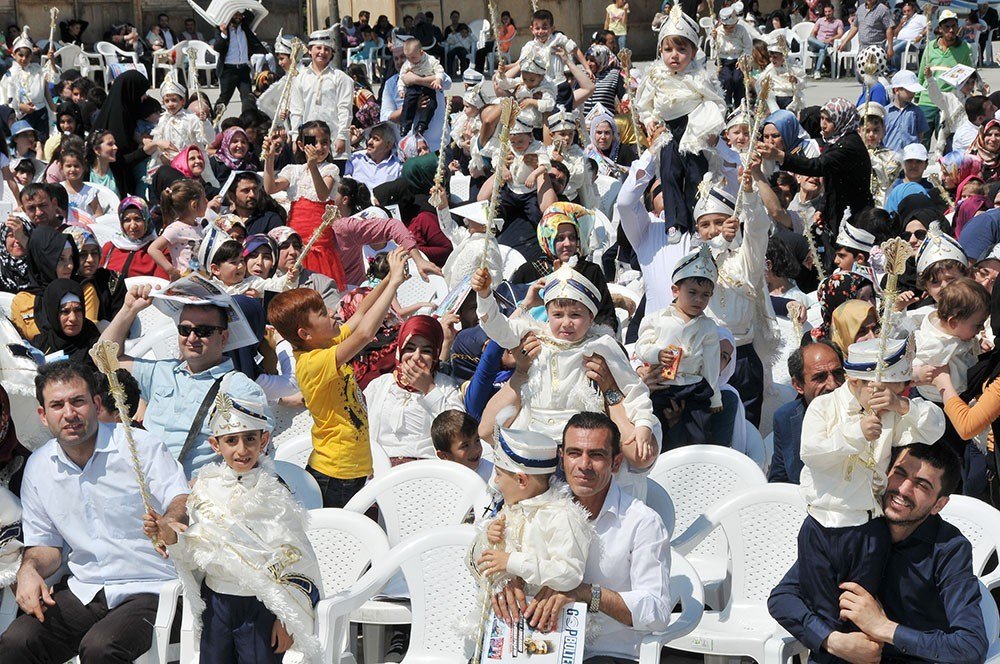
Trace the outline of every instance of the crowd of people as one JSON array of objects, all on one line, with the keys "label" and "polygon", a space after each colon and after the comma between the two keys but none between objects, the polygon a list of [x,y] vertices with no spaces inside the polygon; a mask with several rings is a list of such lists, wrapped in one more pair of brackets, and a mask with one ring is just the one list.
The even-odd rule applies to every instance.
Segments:
[{"label": "crowd of people", "polygon": [[[791,2],[764,18],[756,4],[681,2],[655,15],[653,63],[637,68],[625,48],[638,30],[627,1],[614,0],[588,45],[568,37],[545,7],[516,22],[506,10],[484,48],[456,10],[443,32],[430,13],[371,23],[368,11],[302,38],[258,39],[252,11],[241,11],[203,35],[193,18],[177,33],[164,13],[142,38],[134,26],[115,26],[105,38],[140,55],[140,66],[108,70],[108,91],[77,71],[41,65],[39,56],[84,39],[86,21],[65,21],[57,43],[35,42],[28,27],[8,34],[0,83],[0,207],[10,212],[0,229],[0,282],[6,318],[0,318],[0,586],[14,584],[20,614],[0,637],[0,662],[130,662],[150,648],[159,586],[179,577],[196,613],[203,662],[274,662],[291,648],[314,656],[313,610],[322,593],[318,562],[306,535],[308,516],[274,474],[275,412],[309,413],[312,445],[306,468],[328,508],[343,508],[374,475],[373,454],[396,466],[438,458],[476,472],[494,496],[472,549],[497,615],[550,629],[563,606],[582,601],[589,609],[588,664],[636,662],[643,637],[671,621],[670,525],[645,503],[648,473],[660,455],[696,443],[727,447],[756,461],[771,482],[798,484],[809,512],[798,533],[798,559],[770,594],[769,614],[822,662],[983,662],[988,642],[969,542],[939,515],[953,493],[1000,505],[996,437],[1000,423],[1000,288],[1000,92],[991,95],[976,67],[988,66],[998,14],[985,3],[964,17],[930,4]],[[147,75],[159,51],[206,36],[218,55],[216,102],[178,66],[154,90]],[[806,86],[855,41],[857,97],[807,104]],[[152,306],[176,325],[176,360],[129,356]],[[23,446],[16,427],[38,418],[24,405],[34,398],[48,442]],[[815,24],[807,38],[790,29],[804,19]],[[193,287],[212,297],[178,300]],[[237,91],[241,112],[227,114]]]}]

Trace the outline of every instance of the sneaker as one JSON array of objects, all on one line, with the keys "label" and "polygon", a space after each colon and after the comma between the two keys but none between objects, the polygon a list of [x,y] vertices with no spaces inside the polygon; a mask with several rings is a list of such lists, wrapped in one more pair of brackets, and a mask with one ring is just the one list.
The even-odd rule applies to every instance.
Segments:
[{"label": "sneaker", "polygon": [[813,77],[814,80],[820,80],[822,76],[821,72],[817,70],[817,71],[814,72]]}]

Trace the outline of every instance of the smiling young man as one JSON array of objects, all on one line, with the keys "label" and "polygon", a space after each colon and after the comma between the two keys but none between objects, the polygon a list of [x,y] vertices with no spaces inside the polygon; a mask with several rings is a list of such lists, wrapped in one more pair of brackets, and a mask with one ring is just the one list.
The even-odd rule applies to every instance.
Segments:
[{"label": "smiling young man", "polygon": [[773,591],[767,605],[772,615],[811,651],[859,662],[906,662],[923,661],[965,663],[983,662],[988,645],[981,611],[979,583],[973,571],[971,545],[959,530],[938,515],[958,486],[961,471],[959,458],[944,444],[927,445],[918,443],[902,448],[889,472],[882,502],[892,541],[891,552],[883,573],[878,600],[854,582],[842,583],[840,602],[842,617],[854,623],[861,631],[849,633],[836,632],[806,605],[799,592],[799,570],[795,565]]}]

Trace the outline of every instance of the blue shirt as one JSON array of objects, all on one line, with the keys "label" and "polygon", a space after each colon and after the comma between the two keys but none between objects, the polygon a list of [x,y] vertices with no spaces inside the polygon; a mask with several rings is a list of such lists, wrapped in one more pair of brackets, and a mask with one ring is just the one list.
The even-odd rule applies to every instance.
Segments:
[{"label": "blue shirt", "polygon": [[[69,588],[83,604],[88,604],[103,588],[109,608],[113,608],[133,594],[157,593],[164,582],[176,578],[172,563],[158,555],[142,531],[143,506],[123,427],[109,424],[99,424],[95,452],[82,469],[70,460],[56,440],[50,440],[30,456],[26,464],[21,489],[24,546],[43,546],[63,548],[68,552]],[[148,484],[153,509],[162,514],[176,497],[190,493],[188,484],[181,467],[156,437],[142,430],[134,430],[133,435]]]},{"label": "blue shirt", "polygon": [[[883,650],[883,661],[930,661],[974,664],[985,660],[987,641],[980,603],[979,583],[972,569],[971,545],[956,527],[946,522],[938,515],[932,515],[907,538],[894,544],[886,568],[878,597],[889,619],[899,623],[894,635],[895,646],[886,644]],[[816,614],[809,610],[800,595],[798,566],[797,562],[772,592],[768,602],[770,614],[797,639],[811,650],[819,651],[822,643],[833,630]]]},{"label": "blue shirt", "polygon": [[[442,136],[443,114],[446,108],[444,91],[449,89],[452,82],[449,76],[444,74],[442,90],[437,91],[436,95],[437,103],[437,108],[428,128],[423,135],[431,151],[435,152],[440,148]],[[398,74],[393,74],[383,85],[380,115],[380,121],[387,121],[392,113],[402,109],[403,100],[398,97]]]},{"label": "blue shirt", "polygon": [[[193,375],[182,360],[163,360],[157,361],[133,359],[132,373],[139,384],[141,395],[148,403],[143,422],[145,428],[163,441],[175,459],[181,452],[189,430],[207,393],[217,378],[232,372],[220,387],[233,398],[254,401],[265,399],[263,390],[246,375],[235,371],[232,360],[227,358],[220,364]],[[208,441],[211,432],[206,414],[198,435],[182,463],[189,479],[202,466],[218,458]],[[269,422],[274,418],[268,413]]]},{"label": "blue shirt", "polygon": [[920,137],[929,131],[929,125],[923,113],[912,101],[901,109],[894,103],[890,103],[886,107],[885,130],[884,145],[893,151],[900,152],[908,145],[920,142]]},{"label": "blue shirt", "polygon": [[1000,242],[1000,209],[992,209],[981,213],[969,220],[962,228],[958,240],[970,261],[974,263],[983,259],[992,250],[993,246]]},{"label": "blue shirt", "polygon": [[377,163],[364,151],[353,153],[350,159],[345,165],[344,175],[363,183],[371,190],[384,183],[396,179],[401,175],[402,165],[394,152],[387,158]]}]

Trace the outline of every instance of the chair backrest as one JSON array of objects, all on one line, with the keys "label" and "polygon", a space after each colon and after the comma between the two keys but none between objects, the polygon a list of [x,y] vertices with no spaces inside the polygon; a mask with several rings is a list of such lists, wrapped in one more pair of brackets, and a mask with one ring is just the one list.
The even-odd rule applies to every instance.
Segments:
[{"label": "chair backrest", "polygon": [[313,449],[312,439],[311,434],[308,433],[294,438],[286,439],[279,445],[275,446],[275,452],[274,456],[275,460],[285,461],[304,469],[307,465],[308,459]]},{"label": "chair backrest", "polygon": [[0,292],[0,314],[9,319],[11,311],[11,306],[16,293]]},{"label": "chair backrest", "polygon": [[719,523],[729,545],[730,567],[732,582],[729,605],[750,605],[763,609],[770,593],[797,558],[797,534],[806,515],[806,506],[797,485],[783,484],[770,484],[763,487],[746,489],[706,512],[706,519],[711,523]]},{"label": "chair backrest", "polygon": [[96,191],[99,204],[105,210],[109,212],[113,212],[117,219],[117,212],[120,202],[120,198],[107,186],[92,182],[87,185]]},{"label": "chair backrest", "polygon": [[76,68],[81,69],[86,68],[87,62],[81,47],[75,44],[67,44],[54,52],[53,56],[63,70]]},{"label": "chair backrest", "polygon": [[758,430],[751,422],[744,420],[746,443],[746,455],[759,467],[762,472],[766,472],[769,461],[765,453],[765,448],[762,437]]},{"label": "chair backrest", "polygon": [[791,30],[794,41],[798,43],[798,50],[801,51],[807,48],[808,40],[815,25],[813,22],[805,21],[794,26]]},{"label": "chair backrest", "polygon": [[475,537],[475,528],[470,525],[454,525],[432,529],[400,546],[405,556],[400,565],[411,595],[412,626],[406,659],[439,664],[466,664],[474,654],[476,631],[466,628],[466,618],[479,615],[481,598],[478,585],[466,563],[467,554]]},{"label": "chair backrest", "polygon": [[104,58],[105,64],[107,66],[114,63],[118,63],[119,61],[118,49],[115,48],[114,45],[108,42],[101,41],[94,44],[94,50]]},{"label": "chair backrest", "polygon": [[[983,571],[992,555],[1000,549],[1000,511],[988,504],[975,498],[959,495],[952,495],[940,515],[947,521],[958,528],[972,545],[973,569],[977,576],[983,576]],[[992,572],[983,579],[989,587],[992,580],[1000,573],[1000,568]]]},{"label": "chair backrest", "polygon": [[272,413],[275,418],[275,425],[271,439],[273,445],[278,449],[287,441],[300,438],[304,435],[311,436],[313,420],[309,411],[305,409],[288,407],[277,405],[272,407]]},{"label": "chair backrest", "polygon": [[377,523],[366,516],[340,509],[321,508],[310,510],[307,534],[319,561],[324,598],[347,588],[361,577],[373,560],[381,560],[390,550],[386,536]]},{"label": "chair backrest", "polygon": [[475,472],[457,463],[433,459],[426,459],[403,464],[372,479],[344,508],[361,514],[377,503],[384,520],[390,544],[395,546],[413,536],[434,527],[462,523],[469,511],[487,503],[485,483]]},{"label": "chair backrest", "polygon": [[195,52],[195,66],[200,69],[211,68],[215,68],[218,60],[218,55],[211,46],[204,42],[196,40],[192,40],[187,43],[188,48],[194,48]]},{"label": "chair backrest", "polygon": [[668,533],[673,533],[675,525],[675,513],[673,504],[665,489],[653,480],[647,477],[646,482],[647,488],[645,500],[644,502],[659,515]]},{"label": "chair backrest", "polygon": [[286,461],[275,460],[275,471],[288,487],[296,501],[308,510],[323,508],[323,503],[321,491],[315,479],[304,469]]},{"label": "chair backrest", "polygon": [[[675,509],[675,528],[672,534],[672,540],[683,533],[697,517],[714,505],[742,490],[766,485],[766,479],[758,466],[746,456],[729,448],[710,445],[692,445],[662,454],[652,468],[649,477],[662,486],[668,493]],[[710,536],[690,554],[690,558],[725,555],[726,545],[719,532]]]}]

